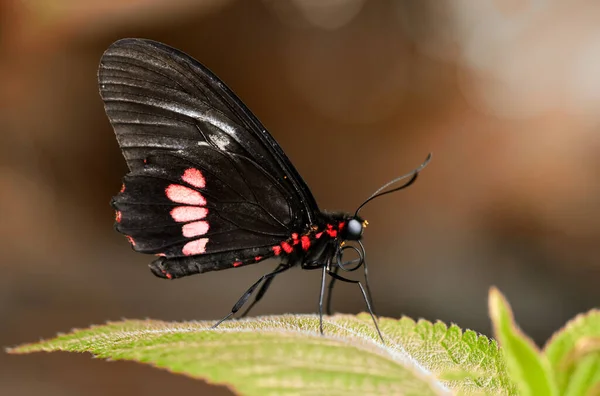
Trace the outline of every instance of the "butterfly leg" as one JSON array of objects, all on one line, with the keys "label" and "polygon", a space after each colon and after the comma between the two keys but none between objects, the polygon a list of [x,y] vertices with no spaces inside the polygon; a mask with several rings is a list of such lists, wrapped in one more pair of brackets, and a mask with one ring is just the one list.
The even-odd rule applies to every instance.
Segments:
[{"label": "butterfly leg", "polygon": [[338,280],[349,283],[353,283],[358,284],[362,294],[367,306],[369,312],[375,326],[378,334],[382,342],[385,343],[377,322],[375,315],[373,312],[370,300],[361,282],[349,279],[341,276],[334,272],[328,271],[329,275]]},{"label": "butterfly leg", "polygon": [[[327,300],[326,305],[326,312],[329,317],[332,313],[331,309],[332,293],[336,278],[332,276],[329,283],[328,288]],[[339,266],[335,266],[333,270],[334,273],[337,274],[339,270]],[[370,299],[370,294],[369,297]]]},{"label": "butterfly leg", "polygon": [[327,266],[323,266],[322,269],[322,276],[320,293],[319,302],[319,318],[320,332],[322,336],[324,334],[323,327],[323,302],[325,290],[325,283],[327,272]]},{"label": "butterfly leg", "polygon": [[[267,278],[266,279],[257,293],[254,300],[244,312],[240,315],[240,319],[246,316],[249,312],[262,298],[270,286],[275,277],[275,275]],[[277,266],[275,270],[276,271],[287,266],[287,265],[282,263]]]},{"label": "butterfly leg", "polygon": [[363,261],[364,271],[365,285],[368,298],[371,304],[372,310],[376,317],[378,317],[376,313],[370,288],[368,274],[368,268],[366,259],[366,255],[364,247],[361,241],[358,241],[362,249],[363,253]]},{"label": "butterfly leg", "polygon": [[313,270],[322,269],[322,274],[321,285],[319,297],[319,316],[320,330],[321,334],[324,334],[323,327],[323,306],[325,291],[326,276],[328,272],[328,268],[329,264],[325,265],[319,264],[316,260],[311,262],[305,263],[302,264],[302,268],[306,270]]},{"label": "butterfly leg", "polygon": [[231,312],[211,327],[216,328],[223,322],[228,319],[232,316],[245,304],[259,284],[265,280],[269,279],[282,272],[292,267],[290,266],[286,266],[282,267],[278,267],[270,273],[264,275],[249,288],[236,303],[232,308]]},{"label": "butterfly leg", "polygon": [[337,244],[335,240],[332,239],[322,238],[319,245],[315,246],[302,264],[302,269],[311,270],[322,269],[322,275],[319,299],[319,326],[321,334],[323,334],[323,312],[326,278],[328,272],[331,265],[332,260],[335,253]]}]

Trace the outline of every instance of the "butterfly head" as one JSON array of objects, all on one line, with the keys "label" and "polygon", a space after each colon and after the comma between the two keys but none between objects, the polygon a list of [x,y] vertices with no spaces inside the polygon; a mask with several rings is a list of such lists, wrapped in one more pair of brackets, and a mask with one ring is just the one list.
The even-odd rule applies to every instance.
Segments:
[{"label": "butterfly head", "polygon": [[342,238],[345,240],[356,241],[361,239],[364,229],[368,223],[364,220],[357,216],[352,216],[346,220],[346,227],[344,227],[342,234]]}]

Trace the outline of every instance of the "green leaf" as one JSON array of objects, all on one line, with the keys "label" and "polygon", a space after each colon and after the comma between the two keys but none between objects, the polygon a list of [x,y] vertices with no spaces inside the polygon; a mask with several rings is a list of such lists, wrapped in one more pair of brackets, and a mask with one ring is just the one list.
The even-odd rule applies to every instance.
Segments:
[{"label": "green leaf", "polygon": [[570,321],[549,340],[544,349],[545,354],[553,367],[556,374],[557,381],[561,394],[570,396],[581,395],[600,395],[600,310],[594,309],[585,314],[579,315]]},{"label": "green leaf", "polygon": [[399,344],[395,346],[388,339],[388,348],[398,348],[404,351],[427,370],[431,372],[444,383],[447,387],[460,394],[509,395],[516,395],[516,390],[510,380],[507,373],[504,360],[496,342],[474,332],[470,330],[463,331],[456,325],[447,326],[439,321],[434,324],[425,320],[414,321],[409,318],[405,317],[398,320],[382,320],[380,326],[385,335]]},{"label": "green leaf", "polygon": [[542,395],[553,396],[558,395],[558,388],[555,382],[552,369],[546,357],[541,353],[532,340],[523,333],[516,325],[510,306],[502,294],[495,288],[491,288],[489,295],[489,308],[496,338],[500,342],[505,358],[509,375],[514,382],[521,396],[535,396]]},{"label": "green leaf", "polygon": [[[226,322],[217,329],[209,329],[213,322],[168,323],[159,321],[122,321],[71,332],[53,339],[10,349],[10,353],[27,353],[41,351],[89,352],[99,357],[121,360],[133,360],[215,383],[228,385],[241,395],[384,395],[388,394],[423,395],[470,394],[511,395],[515,393],[508,380],[501,355],[495,342],[470,331],[462,332],[458,327],[403,318],[399,320],[383,318],[379,322],[386,344],[381,343],[368,314],[355,316],[338,315],[325,318],[325,337],[318,333],[318,317],[313,315],[285,315]],[[441,379],[443,373],[473,373],[448,380]]]}]

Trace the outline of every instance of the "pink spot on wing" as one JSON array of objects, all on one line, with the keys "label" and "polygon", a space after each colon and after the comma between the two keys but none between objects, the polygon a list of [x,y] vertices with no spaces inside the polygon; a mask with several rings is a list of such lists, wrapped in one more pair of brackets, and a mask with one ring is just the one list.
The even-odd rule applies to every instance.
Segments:
[{"label": "pink spot on wing", "polygon": [[120,223],[122,219],[122,212],[120,211],[116,211],[115,220],[118,223]]},{"label": "pink spot on wing", "polygon": [[316,239],[318,239],[322,236],[323,232],[318,232],[320,233],[315,234]]},{"label": "pink spot on wing", "polygon": [[259,261],[262,259],[262,256],[257,256],[253,259],[258,262]]},{"label": "pink spot on wing", "polygon": [[155,256],[162,257],[166,257],[166,254],[164,253],[158,253],[154,255],[157,255]]},{"label": "pink spot on wing", "polygon": [[120,193],[123,193],[124,192],[126,188],[124,184],[122,184],[122,186],[120,190]]},{"label": "pink spot on wing", "polygon": [[209,239],[207,238],[202,238],[186,243],[183,248],[182,251],[184,255],[189,256],[201,254],[205,253],[206,249],[206,245]]},{"label": "pink spot on wing", "polygon": [[136,246],[136,244],[132,237],[131,236],[127,236],[126,234],[126,237],[132,246]]},{"label": "pink spot on wing", "polygon": [[206,205],[206,201],[204,197],[198,192],[194,190],[187,187],[181,185],[171,184],[165,190],[166,195],[171,201],[184,204],[200,206]]},{"label": "pink spot on wing", "polygon": [[174,221],[179,222],[188,222],[202,219],[206,217],[208,213],[208,209],[203,207],[191,206],[179,206],[171,210],[170,214]]},{"label": "pink spot on wing", "polygon": [[280,246],[276,245],[277,246],[273,246],[272,249],[275,255],[280,255],[282,248]]},{"label": "pink spot on wing", "polygon": [[184,174],[181,176],[182,180],[195,187],[200,188],[204,188],[206,184],[205,178],[200,170],[194,168],[190,168],[185,170]]},{"label": "pink spot on wing", "polygon": [[172,279],[173,278],[171,274],[169,273],[167,273],[165,274],[168,279]]},{"label": "pink spot on wing", "polygon": [[330,237],[334,238],[337,237],[337,230],[332,229],[328,229],[326,232],[328,233]]},{"label": "pink spot on wing", "polygon": [[243,263],[240,261],[236,261],[233,263],[233,267],[238,267],[242,265]]},{"label": "pink spot on wing", "polygon": [[182,228],[182,232],[185,237],[189,238],[206,234],[209,230],[209,226],[208,222],[204,221],[197,221],[191,223],[185,224]]}]

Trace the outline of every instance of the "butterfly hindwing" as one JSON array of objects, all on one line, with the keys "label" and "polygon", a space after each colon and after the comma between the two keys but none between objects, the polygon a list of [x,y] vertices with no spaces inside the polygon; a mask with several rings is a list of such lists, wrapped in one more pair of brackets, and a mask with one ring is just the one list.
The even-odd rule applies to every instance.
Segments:
[{"label": "butterfly hindwing", "polygon": [[[289,236],[288,224],[291,219],[289,207],[280,203],[286,203],[284,194],[268,175],[254,165],[243,160],[240,168],[231,164],[229,157],[205,144],[186,153],[162,153],[148,157],[145,167],[136,169],[125,177],[123,191],[113,199],[113,204],[118,211],[117,220],[117,229],[131,238],[135,250],[145,253],[161,254],[171,257],[188,255],[185,246],[195,240],[208,238],[211,242],[203,253],[211,253],[276,244]],[[229,248],[233,241],[236,249]]]},{"label": "butterfly hindwing", "polygon": [[149,40],[125,39],[112,44],[102,57],[98,74],[101,95],[105,103],[105,108],[131,172],[124,179],[124,189],[112,200],[117,212],[117,230],[128,236],[135,250],[161,256],[151,267],[157,275],[177,277],[259,261],[272,254],[270,248],[312,223],[319,212],[312,194],[276,142],[242,103],[218,78],[192,58],[170,47]]}]

